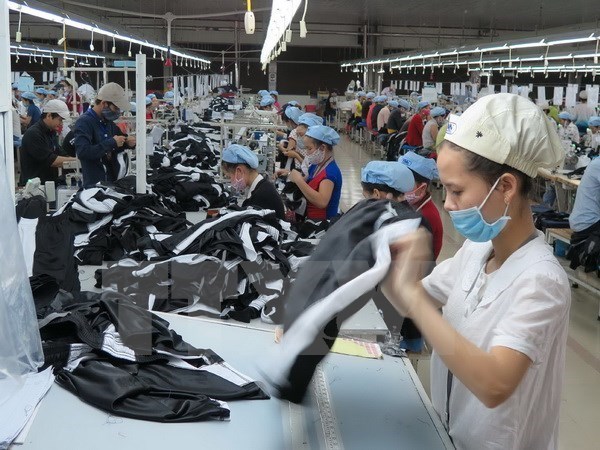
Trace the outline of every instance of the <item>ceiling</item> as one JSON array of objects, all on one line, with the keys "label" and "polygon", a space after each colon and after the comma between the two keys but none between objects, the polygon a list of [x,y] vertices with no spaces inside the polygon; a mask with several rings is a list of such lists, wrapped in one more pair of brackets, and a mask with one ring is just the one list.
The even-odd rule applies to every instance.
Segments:
[{"label": "ceiling", "polygon": [[[596,28],[600,15],[597,1],[585,0],[572,0],[567,7],[564,1],[550,0],[443,0],[308,0],[307,23],[309,36],[306,40],[294,39],[290,46],[360,48],[362,28],[366,23],[372,46],[368,53],[375,54],[395,50],[443,48],[494,40],[500,37],[520,37],[542,34],[544,30],[560,27],[575,27]],[[173,22],[173,44],[202,49],[203,44],[230,46],[234,43],[234,22],[243,29],[243,14],[246,8],[245,0],[58,0],[42,0],[42,2],[85,17],[97,17],[100,21],[117,25],[141,36],[165,42],[166,36],[166,21],[159,17],[169,12],[178,15],[202,15],[206,17],[190,19],[179,18]],[[252,0],[252,7],[256,11],[257,31],[254,36],[246,36],[241,30],[240,43],[252,46],[261,46],[270,14],[271,0]],[[55,39],[56,32],[29,18],[25,26],[31,37],[39,39],[50,38]],[[296,14],[293,27],[297,30],[304,3]],[[17,14],[11,15],[11,26],[15,23]],[[114,11],[101,10],[95,7],[110,8]],[[124,15],[123,9],[132,13]]]}]

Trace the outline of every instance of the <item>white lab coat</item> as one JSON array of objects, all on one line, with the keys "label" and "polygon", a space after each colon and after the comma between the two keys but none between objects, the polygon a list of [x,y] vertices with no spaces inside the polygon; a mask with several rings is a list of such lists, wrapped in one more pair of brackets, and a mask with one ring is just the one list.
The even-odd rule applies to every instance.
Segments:
[{"label": "white lab coat", "polygon": [[[564,372],[569,310],[571,293],[566,275],[540,233],[537,237],[518,250],[496,271],[488,275],[481,270],[492,250],[491,243],[474,243],[468,240],[454,257],[441,263],[423,282],[424,287],[435,299],[444,304],[443,316],[460,334],[483,350],[489,351],[496,346],[508,347],[528,356],[532,364],[514,393],[504,403],[493,409],[488,408],[454,376],[451,392],[449,432],[457,449],[537,449],[556,449],[562,386]],[[434,352],[431,361],[431,391],[433,406],[446,425],[447,369],[440,357]]]}]

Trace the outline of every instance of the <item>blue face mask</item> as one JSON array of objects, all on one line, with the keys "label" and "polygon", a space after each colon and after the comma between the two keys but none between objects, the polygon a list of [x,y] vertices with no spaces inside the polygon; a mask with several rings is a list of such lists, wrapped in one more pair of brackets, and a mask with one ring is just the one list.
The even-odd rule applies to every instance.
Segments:
[{"label": "blue face mask", "polygon": [[502,217],[501,217],[491,224],[486,222],[481,213],[481,209],[485,204],[498,184],[500,180],[499,178],[491,189],[486,197],[480,206],[457,211],[450,211],[449,213],[454,226],[459,233],[466,238],[474,242],[486,242],[496,238],[504,228],[510,218],[507,214],[509,205],[507,205]]},{"label": "blue face mask", "polygon": [[113,121],[117,120],[120,116],[120,111],[114,111],[110,108],[103,108],[102,111],[102,115],[104,119],[109,121]]}]

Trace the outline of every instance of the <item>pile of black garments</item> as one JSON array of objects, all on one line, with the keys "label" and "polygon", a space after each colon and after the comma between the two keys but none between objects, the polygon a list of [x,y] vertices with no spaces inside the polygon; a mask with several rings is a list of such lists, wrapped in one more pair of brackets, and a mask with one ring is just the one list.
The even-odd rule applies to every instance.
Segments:
[{"label": "pile of black garments", "polygon": [[[225,188],[223,184],[215,181],[215,174],[190,167],[177,166],[154,169],[147,174],[147,181],[153,192],[171,202],[175,203],[184,211],[197,211],[201,209],[225,207],[235,200]],[[135,176],[128,176],[114,183],[115,186],[135,192]]]},{"label": "pile of black garments", "polygon": [[229,108],[230,103],[229,99],[219,96],[217,97],[213,98],[210,102],[208,110],[217,112],[221,112],[228,111],[228,106]]},{"label": "pile of black garments", "polygon": [[53,366],[58,384],[87,403],[112,415],[137,419],[170,423],[229,419],[230,411],[226,401],[269,399],[268,395],[252,380],[230,366],[212,350],[195,348],[169,327],[167,321],[135,305],[128,297],[112,292],[97,294],[86,292],[74,295],[58,292],[55,297],[35,297],[46,366]]},{"label": "pile of black garments", "polygon": [[153,154],[149,156],[149,164],[151,168],[170,167],[181,165],[187,167],[194,167],[205,170],[217,170],[218,166],[220,151],[220,130],[209,124],[202,123],[198,123],[193,125],[183,125],[168,131],[170,141],[167,147],[161,147],[155,146]]},{"label": "pile of black garments", "polygon": [[261,316],[264,307],[271,302],[264,320],[273,321],[276,316],[274,309],[281,311],[277,301],[288,287],[301,263],[312,253],[313,245],[303,241],[299,241],[287,222],[278,220],[272,210],[246,210],[227,212],[219,217],[207,219],[186,230],[167,236],[149,235],[139,241],[136,256],[145,256],[147,261],[141,261],[137,258],[126,258],[111,266],[107,270],[97,271],[98,287],[127,294],[139,305],[150,310],[167,311],[193,315],[206,315],[248,322]]},{"label": "pile of black garments", "polygon": [[143,256],[139,256],[138,241],[149,236],[166,236],[186,230],[190,225],[181,209],[169,200],[153,194],[137,194],[106,187],[97,187],[79,191],[58,211],[54,215],[54,220],[62,219],[68,223],[74,235],[74,255],[77,262],[82,265],[100,265],[104,261],[118,261],[126,255],[143,259]]},{"label": "pile of black garments", "polygon": [[600,222],[599,222],[582,231],[573,233],[570,246],[566,256],[570,263],[570,268],[574,270],[582,266],[585,273],[596,272],[600,278]]}]

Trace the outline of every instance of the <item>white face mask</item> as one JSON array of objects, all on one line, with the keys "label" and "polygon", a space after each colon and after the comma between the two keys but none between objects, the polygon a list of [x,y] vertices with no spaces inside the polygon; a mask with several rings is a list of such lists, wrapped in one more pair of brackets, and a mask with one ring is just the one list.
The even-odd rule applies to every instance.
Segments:
[{"label": "white face mask", "polygon": [[308,161],[309,165],[316,165],[320,164],[324,161],[325,155],[325,154],[324,150],[320,149],[318,149],[313,153],[306,156],[306,158]]}]

